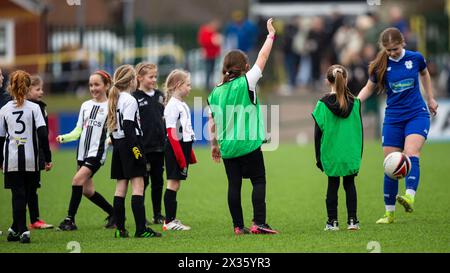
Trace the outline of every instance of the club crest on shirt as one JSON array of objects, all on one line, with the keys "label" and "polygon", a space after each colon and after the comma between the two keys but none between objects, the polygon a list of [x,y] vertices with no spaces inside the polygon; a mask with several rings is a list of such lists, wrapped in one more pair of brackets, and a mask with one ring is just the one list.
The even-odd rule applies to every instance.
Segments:
[{"label": "club crest on shirt", "polygon": [[387,67],[387,71],[391,71],[391,67]]},{"label": "club crest on shirt", "polygon": [[412,69],[413,65],[413,63],[410,59],[409,61],[405,61],[405,65],[407,69]]},{"label": "club crest on shirt", "polygon": [[17,146],[24,145],[27,143],[27,138],[15,137],[14,136],[14,140]]}]

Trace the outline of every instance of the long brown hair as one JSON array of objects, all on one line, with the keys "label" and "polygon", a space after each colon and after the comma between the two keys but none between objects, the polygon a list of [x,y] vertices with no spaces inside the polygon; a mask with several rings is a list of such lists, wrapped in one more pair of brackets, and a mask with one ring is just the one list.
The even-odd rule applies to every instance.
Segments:
[{"label": "long brown hair", "polygon": [[167,105],[168,102],[172,96],[175,91],[182,85],[186,82],[190,75],[187,71],[179,69],[174,69],[176,70],[171,71],[167,78],[165,82],[164,88],[165,94],[166,92],[165,100],[164,104]]},{"label": "long brown hair", "polygon": [[222,83],[230,82],[230,79],[238,77],[244,74],[248,71],[249,64],[249,60],[247,55],[243,51],[239,50],[233,50],[225,55],[223,63],[222,72],[223,76]]},{"label": "long brown hair", "polygon": [[369,76],[376,76],[378,93],[381,93],[385,91],[385,74],[387,69],[387,65],[388,57],[385,47],[389,45],[389,44],[393,44],[404,45],[405,41],[403,36],[399,29],[392,27],[386,29],[380,34],[378,42],[380,49],[376,57],[369,65]]},{"label": "long brown hair", "polygon": [[21,107],[24,104],[26,96],[29,91],[31,84],[31,79],[30,75],[26,72],[22,70],[18,70],[14,72],[13,72],[10,77],[10,81],[8,86],[7,89],[11,96],[16,100],[17,106],[17,107]]},{"label": "long brown hair", "polygon": [[[157,66],[156,64],[141,62],[142,63],[138,63],[135,67],[135,69],[137,76],[141,76],[142,77],[144,76],[152,70],[156,70],[157,72]],[[138,79],[137,82],[137,88],[140,88],[140,83]]]},{"label": "long brown hair", "polygon": [[341,110],[345,110],[347,107],[347,101],[352,95],[350,91],[347,86],[346,82],[348,74],[346,68],[341,65],[336,64],[329,67],[327,71],[327,79],[331,84],[335,86],[337,101]]},{"label": "long brown hair", "polygon": [[134,69],[131,65],[123,65],[116,69],[114,74],[113,85],[108,94],[108,113],[107,126],[109,131],[111,132],[115,130],[117,125],[117,118],[116,113],[118,100],[120,92],[136,88],[133,86],[136,75]]}]

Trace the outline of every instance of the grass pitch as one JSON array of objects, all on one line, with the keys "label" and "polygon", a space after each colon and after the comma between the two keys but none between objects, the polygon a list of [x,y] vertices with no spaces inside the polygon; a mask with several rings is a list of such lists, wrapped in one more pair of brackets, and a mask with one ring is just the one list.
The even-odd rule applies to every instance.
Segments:
[{"label": "grass pitch", "polygon": [[[390,252],[450,252],[450,184],[446,172],[449,167],[448,155],[450,144],[426,144],[422,152],[420,185],[416,197],[415,211],[411,214],[406,214],[401,206],[397,205],[396,223],[389,225],[376,225],[375,221],[384,213],[383,192],[382,150],[379,142],[368,142],[365,147],[361,170],[356,182],[358,197],[358,216],[361,223],[361,231],[346,231],[346,220],[345,193],[341,184],[339,195],[339,217],[341,230],[337,232],[323,232],[326,219],[325,197],[326,193],[326,177],[315,166],[313,146],[282,145],[276,152],[264,152],[267,175],[267,221],[274,228],[280,231],[279,235],[272,236],[250,235],[236,237],[233,233],[231,219],[227,204],[227,182],[223,165],[211,162],[208,148],[196,147],[196,152],[199,163],[190,168],[188,181],[182,183],[178,196],[178,208],[177,217],[193,228],[189,232],[164,232],[162,238],[140,239],[114,239],[114,230],[105,230],[103,226],[106,215],[87,199],[83,197],[76,220],[79,230],[72,232],[60,232],[53,230],[34,230],[31,237],[32,243],[28,245],[6,242],[6,232],[12,221],[11,204],[11,194],[9,190],[0,190],[0,230],[4,231],[0,239],[0,253],[18,252],[35,253],[47,252],[58,253],[70,253],[72,241],[78,243],[82,253],[126,252],[165,253],[169,252],[190,253],[203,252],[238,253],[251,252],[255,253],[272,252],[358,252],[365,253],[373,251]],[[41,218],[56,226],[66,217],[71,189],[71,179],[75,172],[75,151],[54,151],[54,170],[42,175],[42,187],[39,192]],[[109,179],[110,157],[94,178],[96,189],[112,203],[116,183]],[[251,183],[245,179],[243,185],[242,200],[246,225],[250,224],[252,217],[251,194]],[[127,224],[130,234],[134,236],[134,220],[131,209],[129,192],[126,200]],[[148,190],[146,204],[147,218],[151,218],[150,188]],[[405,187],[402,179],[398,192],[403,195]],[[161,231],[161,226],[152,225],[155,230]],[[3,175],[0,180],[3,186]]]}]

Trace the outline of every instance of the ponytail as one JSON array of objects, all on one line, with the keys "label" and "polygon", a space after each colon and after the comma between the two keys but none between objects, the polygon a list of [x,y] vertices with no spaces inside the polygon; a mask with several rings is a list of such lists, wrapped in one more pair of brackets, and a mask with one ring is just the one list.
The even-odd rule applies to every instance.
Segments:
[{"label": "ponytail", "polygon": [[117,125],[117,117],[116,113],[118,100],[120,92],[120,90],[116,87],[114,86],[109,90],[108,95],[108,110],[107,125],[108,131],[112,132],[116,129]]},{"label": "ponytail", "polygon": [[379,94],[385,91],[385,84],[384,86],[385,79],[385,75],[387,68],[387,62],[388,56],[385,50],[380,50],[382,51],[379,51],[375,59],[369,65],[369,76],[376,76],[377,83],[376,84],[378,91],[377,93]]},{"label": "ponytail", "polygon": [[347,88],[343,74],[342,70],[338,70],[335,74],[336,74],[335,79],[335,85],[337,101],[338,101],[340,110],[343,110],[347,108],[347,97],[346,93],[348,88]]},{"label": "ponytail", "polygon": [[330,84],[334,85],[336,93],[336,98],[340,109],[343,110],[347,109],[348,103],[349,98],[353,96],[348,88],[346,83],[347,75],[348,74],[345,68],[341,65],[336,64],[328,68],[327,75],[327,79]]},{"label": "ponytail", "polygon": [[109,131],[112,132],[117,129],[117,115],[116,115],[118,99],[119,99],[120,92],[126,91],[130,89],[136,89],[135,82],[134,83],[136,76],[135,71],[131,65],[123,65],[116,69],[114,74],[113,85],[108,93],[108,111],[107,126]]},{"label": "ponytail", "polygon": [[21,107],[24,104],[26,96],[29,91],[31,84],[31,79],[30,75],[26,72],[21,70],[17,70],[11,74],[10,79],[11,79],[9,85],[7,89],[11,96],[16,100],[17,106],[17,107]]},{"label": "ponytail", "polygon": [[174,90],[170,90],[168,88],[165,92],[166,94],[164,98],[164,106],[166,106],[173,95]]},{"label": "ponytail", "polygon": [[232,75],[232,71],[230,72],[231,71],[226,71],[224,74],[222,81],[224,83],[229,82],[231,79],[232,78],[234,77],[234,72]]}]

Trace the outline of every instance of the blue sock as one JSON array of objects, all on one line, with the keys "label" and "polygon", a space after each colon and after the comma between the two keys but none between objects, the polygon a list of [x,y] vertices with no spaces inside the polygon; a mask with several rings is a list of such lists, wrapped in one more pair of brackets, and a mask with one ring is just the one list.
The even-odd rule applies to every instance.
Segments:
[{"label": "blue sock", "polygon": [[411,189],[415,191],[417,191],[417,190],[419,183],[420,173],[420,169],[419,158],[417,157],[410,157],[411,165],[411,170],[409,174],[406,178],[406,190]]},{"label": "blue sock", "polygon": [[396,197],[398,193],[398,180],[395,180],[390,178],[386,175],[384,175],[384,197],[385,205],[388,206],[395,206],[396,201]]}]

